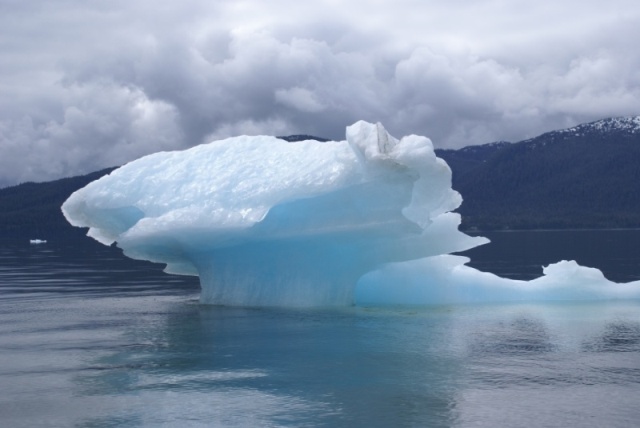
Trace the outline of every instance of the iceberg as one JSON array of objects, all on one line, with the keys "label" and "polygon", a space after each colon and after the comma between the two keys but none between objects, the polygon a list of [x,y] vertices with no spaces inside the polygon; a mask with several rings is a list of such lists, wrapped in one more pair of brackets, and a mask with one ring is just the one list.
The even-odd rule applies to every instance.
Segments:
[{"label": "iceberg", "polygon": [[528,282],[505,279],[465,266],[468,259],[450,254],[490,242],[485,238],[469,236],[459,231],[460,215],[453,212],[462,202],[462,197],[451,188],[451,171],[446,162],[436,156],[429,138],[413,135],[397,140],[379,124],[360,121],[346,128],[346,141],[306,141],[291,143],[270,136],[242,136],[211,142],[182,151],[154,153],[125,165],[71,195],[61,208],[66,218],[74,226],[89,228],[88,235],[106,245],[116,243],[128,257],[166,264],[166,272],[200,276],[202,303],[247,306],[340,306],[346,305],[423,304],[552,298],[590,299],[640,297],[640,282],[622,285],[609,283],[599,271],[564,261],[546,268],[544,277]]}]

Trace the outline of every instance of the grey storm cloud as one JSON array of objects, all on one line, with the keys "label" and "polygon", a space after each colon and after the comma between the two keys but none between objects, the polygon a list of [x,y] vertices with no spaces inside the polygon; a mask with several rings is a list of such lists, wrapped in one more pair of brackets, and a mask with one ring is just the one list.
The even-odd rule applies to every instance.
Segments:
[{"label": "grey storm cloud", "polygon": [[631,0],[539,2],[484,0],[370,2],[298,2],[278,0],[272,2],[192,0],[168,5],[147,1],[19,1],[0,2],[0,186],[59,178],[121,164],[151,152],[187,148],[209,140],[244,134],[310,134],[342,140],[345,126],[357,120],[380,121],[397,137],[412,133],[429,136],[437,147],[458,147],[500,140],[518,141],[546,131],[606,117],[640,114],[640,53],[635,45],[640,38],[640,5]]}]

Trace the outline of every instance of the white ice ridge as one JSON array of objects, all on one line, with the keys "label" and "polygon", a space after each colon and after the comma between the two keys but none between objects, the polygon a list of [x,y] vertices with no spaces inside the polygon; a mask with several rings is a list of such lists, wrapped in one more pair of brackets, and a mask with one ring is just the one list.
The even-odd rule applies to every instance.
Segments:
[{"label": "white ice ridge", "polygon": [[565,262],[547,267],[543,277],[528,283],[505,279],[464,266],[466,258],[447,255],[489,242],[486,238],[468,236],[458,231],[460,216],[452,212],[463,200],[451,187],[451,171],[444,161],[436,157],[430,139],[413,135],[396,140],[380,125],[360,121],[347,128],[347,141],[320,143],[316,141],[289,143],[271,136],[239,137],[208,143],[183,151],[155,153],[130,163],[75,192],[61,207],[66,218],[72,225],[90,228],[88,235],[104,244],[117,243],[129,257],[167,264],[166,271],[200,276],[202,303],[250,306],[324,306],[362,304],[431,304],[473,301],[539,299],[591,299],[640,297],[640,283],[611,284],[596,270]]}]

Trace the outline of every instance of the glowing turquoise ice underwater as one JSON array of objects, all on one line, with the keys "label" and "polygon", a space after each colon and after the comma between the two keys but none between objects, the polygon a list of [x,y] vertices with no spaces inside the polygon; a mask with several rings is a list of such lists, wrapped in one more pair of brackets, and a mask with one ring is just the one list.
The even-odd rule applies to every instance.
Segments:
[{"label": "glowing turquoise ice underwater", "polygon": [[290,143],[271,137],[237,137],[201,145],[185,151],[156,153],[128,164],[73,194],[61,208],[72,225],[90,228],[89,235],[105,244],[117,243],[128,257],[167,264],[167,272],[200,276],[202,302],[238,306],[323,306],[421,304],[532,300],[587,300],[640,298],[640,281],[620,285],[606,280],[599,271],[566,260],[546,267],[543,277],[527,282],[502,278],[465,266],[467,258],[450,255],[489,242],[481,237],[470,237],[458,231],[460,216],[453,212],[463,200],[451,187],[451,171],[444,161],[436,157],[430,139],[413,135],[396,140],[380,125],[360,121],[347,128],[346,141],[321,143],[314,141]]}]

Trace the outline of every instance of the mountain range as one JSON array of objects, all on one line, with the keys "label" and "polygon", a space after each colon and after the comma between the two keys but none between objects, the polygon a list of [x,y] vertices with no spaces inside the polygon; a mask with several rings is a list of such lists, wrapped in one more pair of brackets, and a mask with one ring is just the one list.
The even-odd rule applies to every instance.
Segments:
[{"label": "mountain range", "polygon": [[537,137],[516,143],[495,143],[468,147],[458,150],[436,150],[437,154],[449,163],[453,171],[453,187],[463,195],[464,201],[459,210],[463,217],[463,228],[494,229],[629,228],[640,227],[640,117],[606,119],[584,124],[568,129],[545,133]]},{"label": "mountain range", "polygon": [[[518,143],[500,142],[470,146],[458,150],[437,149],[435,153],[449,164],[453,172],[453,187],[463,195],[464,201],[459,210],[463,218],[462,229],[496,230],[513,229],[614,228],[640,228],[640,117],[606,119],[548,133]],[[84,234],[84,231],[71,227],[62,216],[60,206],[72,192],[115,169],[109,168],[86,175],[41,183],[25,183],[0,190],[0,237],[12,236],[43,238],[64,234]],[[293,142],[306,139],[327,140],[306,135],[302,136],[295,135],[280,138]]]}]

